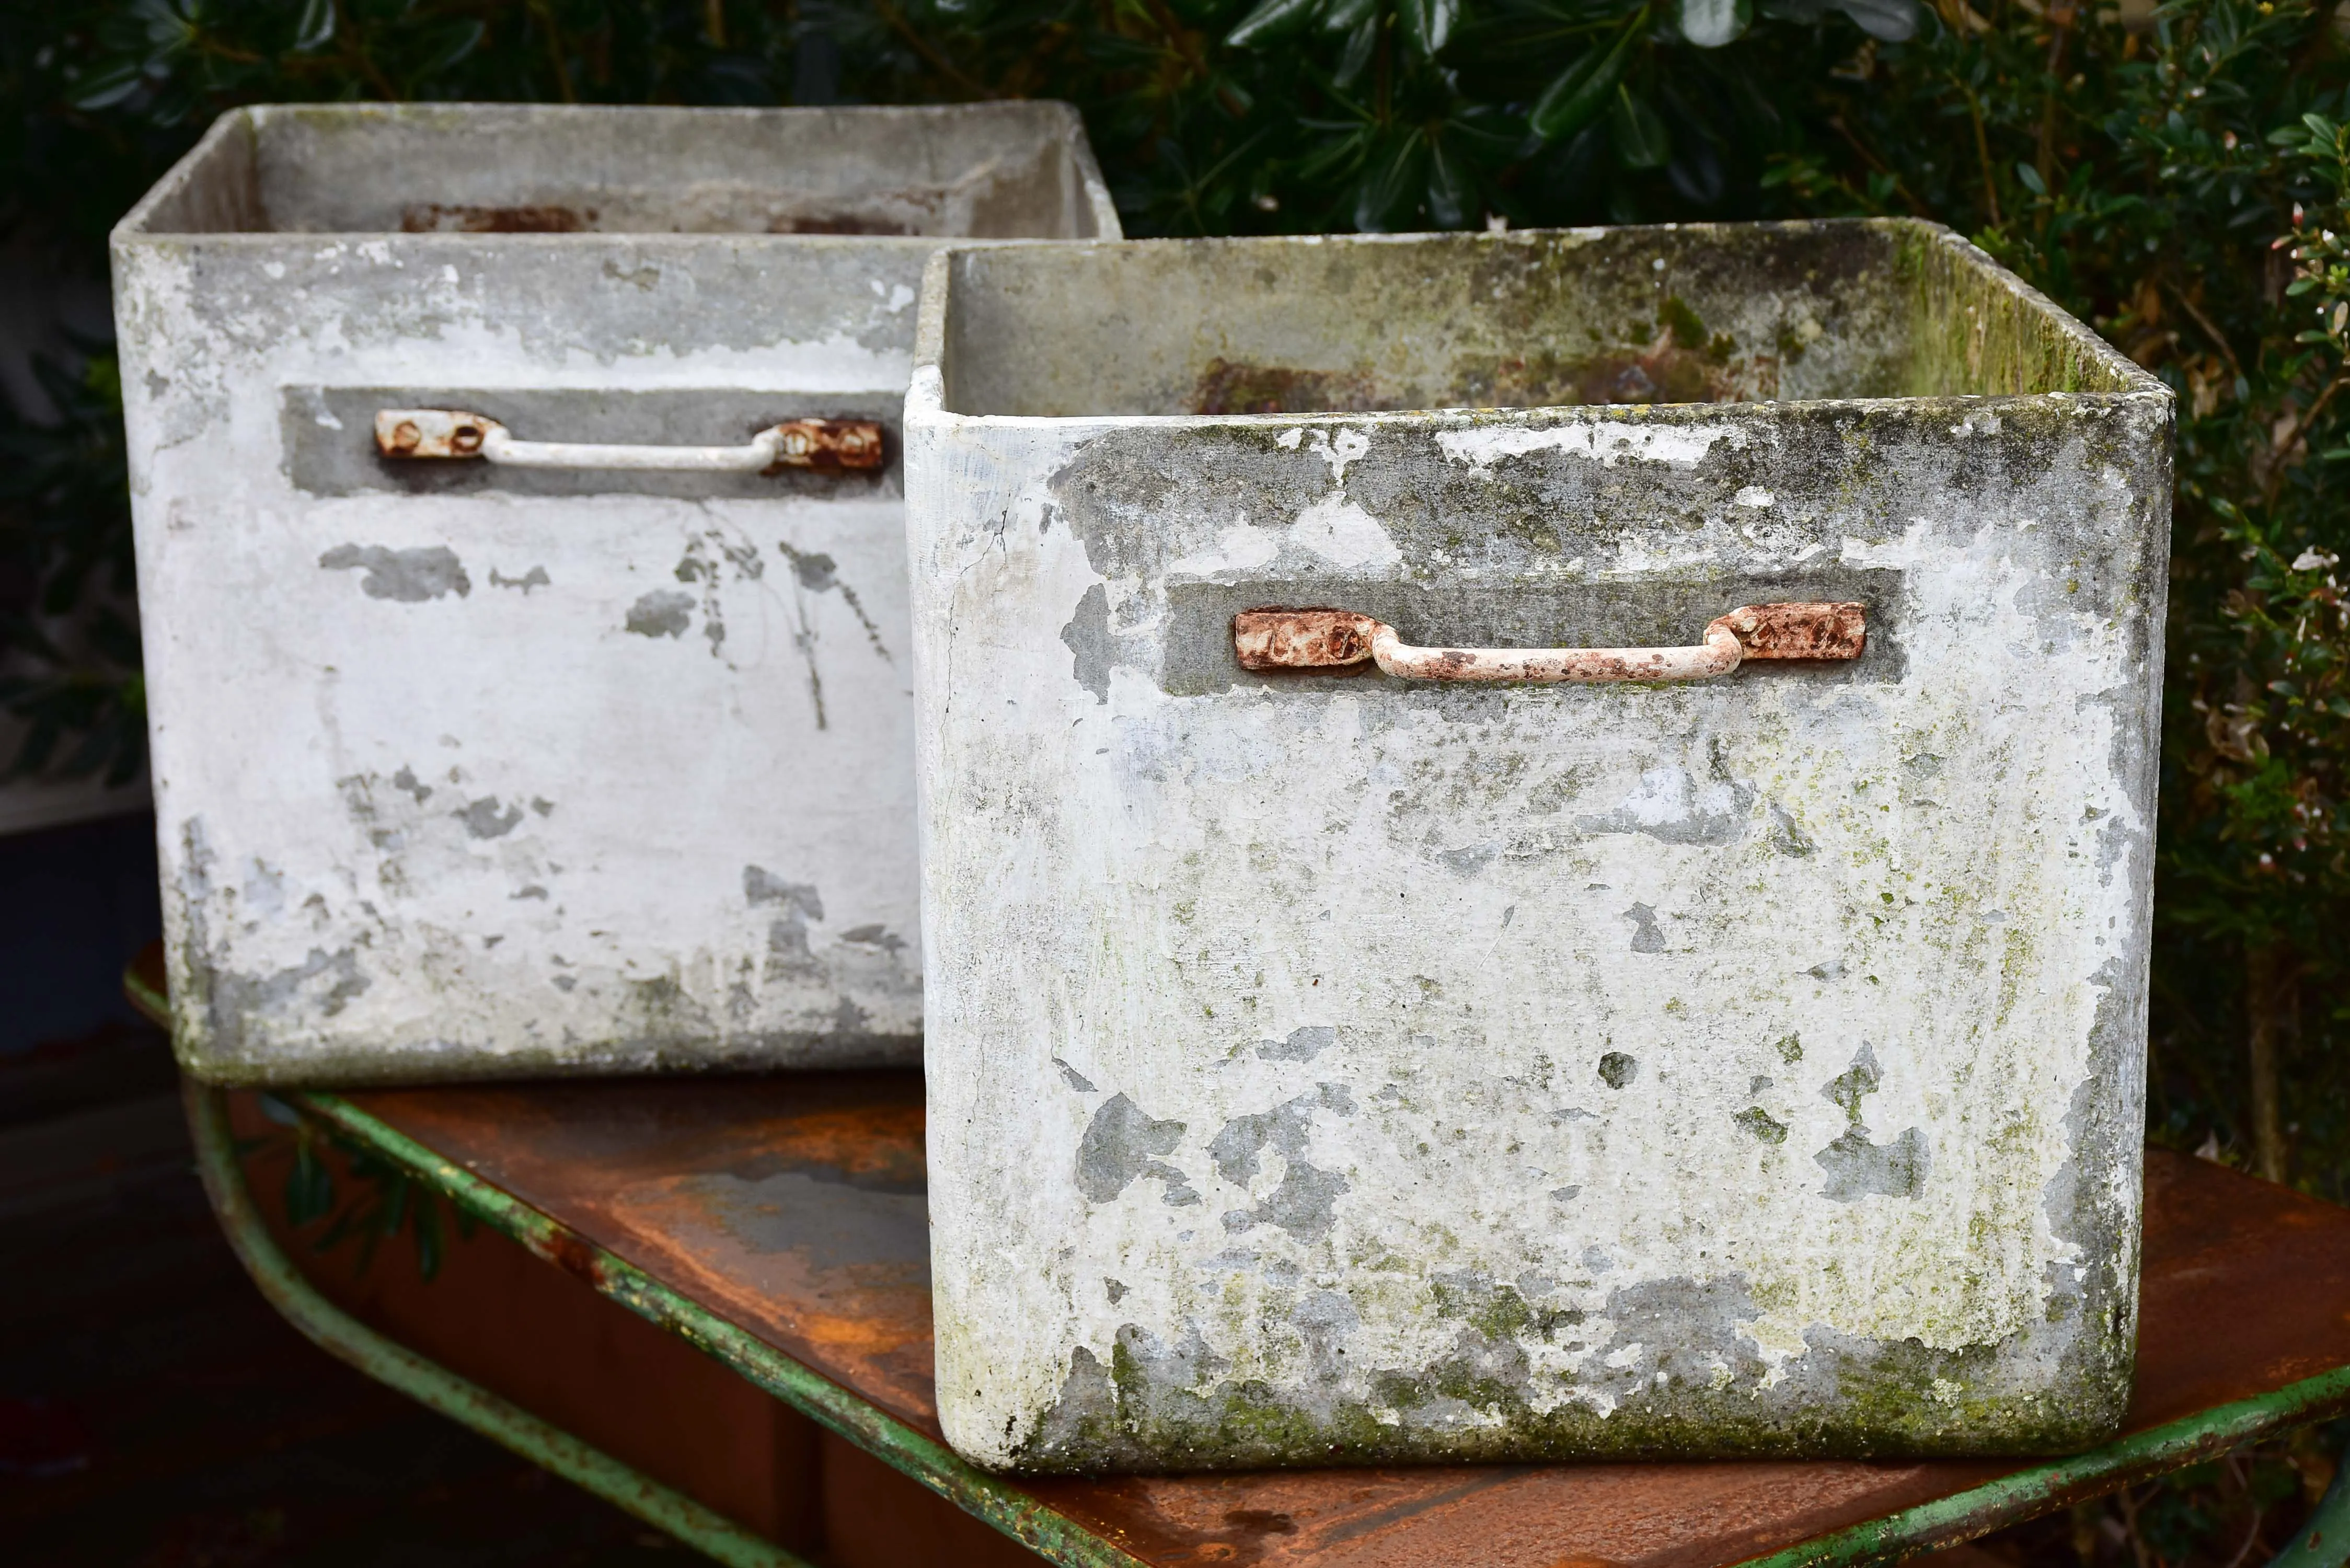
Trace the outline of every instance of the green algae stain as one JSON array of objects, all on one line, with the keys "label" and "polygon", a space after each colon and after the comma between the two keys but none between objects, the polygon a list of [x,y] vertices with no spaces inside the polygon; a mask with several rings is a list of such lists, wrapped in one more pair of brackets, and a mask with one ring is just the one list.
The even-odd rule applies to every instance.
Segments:
[{"label": "green algae stain", "polygon": [[1906,314],[1914,321],[1903,392],[1922,397],[1965,395],[2019,396],[2054,393],[2119,393],[2137,389],[2126,370],[2103,361],[2055,316],[1975,262],[1929,226],[1898,223],[1885,225],[1893,234],[1895,286],[1903,292]]},{"label": "green algae stain", "polygon": [[[1049,1474],[1177,1469],[1236,1469],[1284,1463],[1482,1462],[1535,1458],[1612,1459],[1692,1456],[1839,1458],[2071,1451],[2108,1436],[2127,1396],[2127,1363],[2091,1359],[2100,1373],[2087,1399],[2019,1398],[2001,1386],[1993,1345],[1932,1351],[1913,1340],[1835,1358],[1833,1400],[1794,1409],[1773,1408],[1737,1376],[1717,1369],[1620,1402],[1607,1415],[1575,1398],[1537,1408],[1519,1355],[1460,1352],[1419,1373],[1374,1369],[1364,1381],[1367,1397],[1319,1399],[1251,1378],[1188,1388],[1153,1386],[1138,1356],[1114,1350],[1107,1399],[1058,1422],[1055,1438],[1026,1448],[1017,1468]],[[1484,1418],[1464,1426],[1452,1412],[1465,1407]]]},{"label": "green algae stain", "polygon": [[1998,1004],[1993,1022],[1994,1028],[2003,1028],[2011,1016],[2033,966],[2033,946],[2030,936],[2021,929],[2010,926],[2003,934]]},{"label": "green algae stain", "polygon": [[1843,1074],[1831,1081],[1823,1091],[1824,1096],[1845,1112],[1850,1124],[1858,1127],[1863,1119],[1863,1098],[1879,1088],[1879,1074],[1873,1059],[1856,1062]]}]

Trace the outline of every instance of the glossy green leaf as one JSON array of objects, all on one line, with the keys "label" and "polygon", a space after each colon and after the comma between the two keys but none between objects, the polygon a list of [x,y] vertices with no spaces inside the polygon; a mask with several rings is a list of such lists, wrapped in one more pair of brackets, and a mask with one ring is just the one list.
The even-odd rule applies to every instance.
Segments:
[{"label": "glossy green leaf", "polygon": [[1530,128],[1544,140],[1556,140],[1574,134],[1605,110],[1621,75],[1630,48],[1647,25],[1648,15],[1645,5],[1605,45],[1593,47],[1559,75],[1536,102],[1528,118]]},{"label": "glossy green leaf", "polygon": [[437,1276],[445,1250],[438,1204],[428,1197],[419,1202],[414,1210],[414,1229],[420,1272],[427,1282]]},{"label": "glossy green leaf", "polygon": [[421,57],[416,68],[421,75],[446,70],[469,56],[479,47],[486,32],[484,24],[478,20],[456,20],[424,30],[420,36]]},{"label": "glossy green leaf", "polygon": [[1469,173],[1457,152],[1440,139],[1430,146],[1426,188],[1426,215],[1431,228],[1447,230],[1460,228],[1470,216],[1471,184]]},{"label": "glossy green leaf", "polygon": [[1403,35],[1422,57],[1432,57],[1444,47],[1458,19],[1461,0],[1398,0],[1398,14]]},{"label": "glossy green leaf", "polygon": [[1870,36],[1883,41],[1897,43],[1908,41],[1917,33],[1923,16],[1916,0],[1837,0],[1837,7]]},{"label": "glossy green leaf", "polygon": [[75,109],[92,111],[118,107],[145,86],[144,72],[138,62],[124,62],[89,77],[78,84],[70,102]]},{"label": "glossy green leaf", "polygon": [[1428,147],[1416,130],[1396,138],[1375,155],[1358,185],[1354,211],[1355,227],[1361,232],[1385,232],[1408,193],[1415,193],[1422,185]]},{"label": "glossy green leaf", "polygon": [[1619,84],[1609,109],[1608,127],[1618,161],[1628,169],[1645,171],[1663,167],[1672,153],[1670,135],[1661,118],[1645,98],[1636,92],[1627,84]]},{"label": "glossy green leaf", "polygon": [[1335,84],[1343,88],[1350,86],[1359,78],[1373,57],[1379,34],[1379,19],[1375,15],[1360,23],[1346,41],[1334,77]]},{"label": "glossy green leaf", "polygon": [[297,54],[315,51],[332,39],[338,24],[337,0],[307,0],[296,24],[292,47]]},{"label": "glossy green leaf", "polygon": [[296,1159],[286,1179],[285,1200],[288,1221],[297,1227],[306,1226],[326,1216],[333,1209],[335,1195],[333,1179],[308,1137],[303,1137],[296,1142]]},{"label": "glossy green leaf", "polygon": [[1706,48],[1721,47],[1742,36],[1752,23],[1752,0],[1679,0],[1677,24],[1681,36],[1693,45]]},{"label": "glossy green leaf", "polygon": [[1885,42],[1906,42],[1916,35],[1923,22],[1923,11],[1915,0],[1762,0],[1761,10],[1764,16],[1807,24],[1816,22],[1831,11],[1841,11],[1867,34]]},{"label": "glossy green leaf", "polygon": [[1263,0],[1226,35],[1226,42],[1232,47],[1246,48],[1275,39],[1304,26],[1321,11],[1326,0]]}]

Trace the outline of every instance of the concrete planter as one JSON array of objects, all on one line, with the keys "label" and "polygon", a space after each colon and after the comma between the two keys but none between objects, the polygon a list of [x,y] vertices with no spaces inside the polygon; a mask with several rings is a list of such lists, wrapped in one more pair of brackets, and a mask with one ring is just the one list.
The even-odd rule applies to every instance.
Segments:
[{"label": "concrete planter", "polygon": [[[2113,1431],[2131,1383],[2150,876],[2172,409],[2165,389],[1964,242],[1929,224],[1866,223],[958,250],[931,262],[906,430],[924,862],[931,1172],[941,1415],[951,1441],[980,1464],[1038,1471],[1565,1457],[2014,1453],[2074,1449]],[[1789,601],[1832,659],[1773,658]],[[1307,627],[1242,614],[1266,605],[1344,612]]]},{"label": "concrete planter", "polygon": [[190,1071],[218,1081],[306,1083],[679,1067],[868,1064],[916,1060],[921,1031],[907,623],[896,431],[923,262],[948,236],[1114,236],[1118,232],[1075,113],[1055,104],[937,109],[728,111],[465,107],[261,109],[233,113],[122,223],[114,247],[177,1044]]}]

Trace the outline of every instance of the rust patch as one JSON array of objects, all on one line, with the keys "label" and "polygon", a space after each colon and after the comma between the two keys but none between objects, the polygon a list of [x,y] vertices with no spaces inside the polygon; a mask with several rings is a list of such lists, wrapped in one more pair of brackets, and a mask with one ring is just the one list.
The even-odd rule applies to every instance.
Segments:
[{"label": "rust patch", "polygon": [[404,211],[400,228],[407,233],[546,234],[583,232],[593,228],[597,211],[553,205],[488,206],[463,204],[420,203]]},{"label": "rust patch", "polygon": [[869,472],[884,467],[888,460],[886,432],[879,422],[868,420],[798,419],[763,429],[741,448],[646,447],[620,444],[516,441],[500,422],[465,410],[425,409],[379,410],[373,431],[380,455],[391,459],[484,459],[526,467],[758,472],[771,477],[789,469],[826,472]]},{"label": "rust patch", "polygon": [[1866,646],[1866,612],[1863,604],[1853,602],[1778,603],[1742,607],[1720,618],[1737,635],[1745,659],[1849,659],[1858,658]]},{"label": "rust patch", "polygon": [[1371,377],[1358,372],[1335,372],[1231,362],[1220,358],[1211,360],[1198,379],[1192,398],[1193,412],[1207,415],[1367,411],[1385,406],[1376,399]]},{"label": "rust patch", "polygon": [[1721,361],[1707,352],[1689,349],[1669,338],[1643,353],[1598,354],[1568,366],[1574,402],[1585,405],[1679,403],[1711,403],[1740,400],[1740,393]]},{"label": "rust patch", "polygon": [[1630,404],[1735,402],[1776,392],[1776,366],[1755,363],[1745,375],[1710,349],[1692,350],[1668,337],[1649,347],[1609,349],[1574,358],[1548,355],[1497,358],[1470,365],[1460,372],[1460,406],[1500,408],[1562,407]]},{"label": "rust patch", "polygon": [[1233,619],[1234,655],[1246,670],[1338,668],[1373,659],[1390,676],[1443,681],[1596,682],[1707,679],[1732,672],[1744,659],[1850,659],[1865,646],[1865,609],[1858,603],[1783,603],[1739,607],[1709,623],[1702,644],[1685,649],[1480,649],[1409,646],[1391,628],[1367,616],[1338,609],[1264,607],[1238,613]]},{"label": "rust patch", "polygon": [[534,1249],[556,1266],[600,1290],[607,1282],[600,1250],[568,1230],[556,1230],[546,1239],[542,1246]]},{"label": "rust patch", "polygon": [[777,1160],[827,1168],[847,1177],[919,1186],[927,1180],[924,1144],[925,1111],[921,1105],[899,1106],[882,1104],[822,1111],[762,1124],[759,1146],[764,1154]]},{"label": "rust patch", "polygon": [[1242,668],[1252,670],[1302,668],[1333,668],[1362,663],[1372,657],[1372,639],[1381,624],[1366,615],[1333,608],[1265,607],[1241,611],[1233,618],[1234,650]]},{"label": "rust patch", "polygon": [[1773,354],[1738,355],[1728,335],[1706,335],[1703,324],[1676,297],[1659,311],[1659,331],[1639,326],[1633,344],[1599,349],[1585,356],[1455,356],[1450,381],[1440,388],[1382,388],[1369,372],[1314,370],[1211,359],[1196,381],[1192,410],[1199,414],[1362,412],[1409,407],[1527,408],[1651,404],[1711,404],[1773,398],[1778,393],[1780,361]]},{"label": "rust patch", "polygon": [[905,235],[916,233],[910,226],[885,220],[849,216],[806,215],[776,217],[768,223],[766,232],[773,234]]},{"label": "rust patch", "polygon": [[776,426],[778,456],[775,464],[764,472],[772,475],[787,468],[829,471],[869,471],[882,468],[887,461],[883,428],[875,421],[820,420],[787,421]]},{"label": "rust patch", "polygon": [[496,421],[463,410],[389,410],[378,411],[374,432],[380,455],[396,459],[462,459],[480,456],[490,432],[503,429]]},{"label": "rust patch", "polygon": [[822,1167],[781,1170],[755,1158],[729,1170],[663,1177],[628,1184],[604,1199],[601,1210],[636,1241],[634,1262],[678,1283],[704,1306],[745,1325],[820,1372],[924,1423],[934,1419],[927,1224],[921,1191],[887,1192],[867,1183],[832,1179]]},{"label": "rust patch", "polygon": [[1384,392],[1367,372],[1311,370],[1212,359],[1194,385],[1192,412],[1210,415],[1373,411],[1401,407],[1536,408],[1637,404],[1735,402],[1776,396],[1779,364],[1770,355],[1730,359],[1720,338],[1694,349],[1668,336],[1650,346],[1606,350],[1574,358],[1545,355],[1459,360],[1452,382],[1440,389]]}]

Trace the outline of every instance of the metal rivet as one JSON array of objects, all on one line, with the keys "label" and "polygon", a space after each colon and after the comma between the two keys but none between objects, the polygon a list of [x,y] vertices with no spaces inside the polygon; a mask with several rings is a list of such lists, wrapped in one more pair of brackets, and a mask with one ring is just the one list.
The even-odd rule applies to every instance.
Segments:
[{"label": "metal rivet", "polygon": [[411,452],[420,444],[421,433],[417,426],[411,421],[401,421],[392,432],[392,443],[397,450],[403,452]]}]

